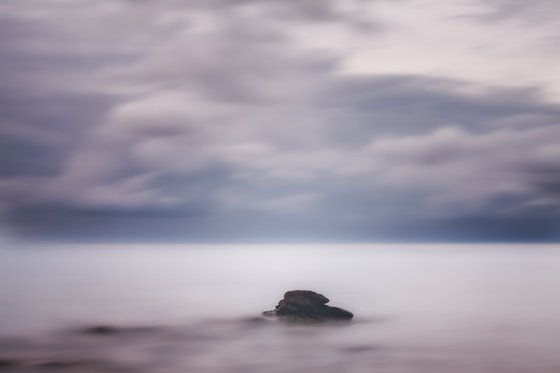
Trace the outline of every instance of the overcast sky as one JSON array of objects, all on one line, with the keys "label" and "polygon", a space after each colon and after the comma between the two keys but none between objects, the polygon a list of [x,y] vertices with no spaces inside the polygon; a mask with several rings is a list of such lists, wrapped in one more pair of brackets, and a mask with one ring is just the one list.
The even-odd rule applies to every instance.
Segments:
[{"label": "overcast sky", "polygon": [[442,1],[420,0],[155,0],[7,0],[0,3],[0,234],[11,237],[51,240],[154,241],[556,241],[560,239],[560,4],[557,0],[472,0]]}]

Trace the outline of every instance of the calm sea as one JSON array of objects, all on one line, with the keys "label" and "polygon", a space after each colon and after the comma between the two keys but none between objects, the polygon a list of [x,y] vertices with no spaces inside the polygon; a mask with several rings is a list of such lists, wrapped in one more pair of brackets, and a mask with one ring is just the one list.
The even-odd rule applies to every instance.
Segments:
[{"label": "calm sea", "polygon": [[[418,373],[507,372],[560,372],[560,245],[458,245],[454,244],[416,245],[81,245],[4,246],[0,251],[0,370],[18,372],[55,371],[68,372],[241,372],[245,373],[292,372],[414,372]],[[326,295],[332,304],[352,311],[356,316],[351,323],[320,325],[292,325],[259,319],[261,312],[273,308],[285,292],[294,289],[311,289]],[[88,328],[106,325],[105,333],[88,333]]]}]

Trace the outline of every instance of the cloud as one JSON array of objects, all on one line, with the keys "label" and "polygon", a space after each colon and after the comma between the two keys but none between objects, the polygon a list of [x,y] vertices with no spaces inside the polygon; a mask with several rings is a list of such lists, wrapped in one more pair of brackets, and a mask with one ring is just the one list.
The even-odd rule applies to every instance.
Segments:
[{"label": "cloud", "polygon": [[[0,140],[0,206],[9,225],[24,235],[48,237],[96,237],[106,231],[109,237],[151,236],[173,239],[279,238],[283,236],[357,240],[399,237],[399,231],[409,231],[414,237],[436,237],[442,229],[457,232],[458,237],[478,237],[486,220],[497,228],[486,233],[507,238],[507,223],[535,221],[524,237],[535,237],[559,218],[559,171],[557,167],[560,111],[547,94],[549,87],[537,84],[500,85],[425,72],[348,72],[347,65],[356,55],[343,42],[370,40],[375,44],[400,33],[404,13],[397,17],[394,10],[418,8],[409,2],[385,3],[303,1],[295,3],[276,1],[184,1],[134,2],[128,1],[70,2],[28,0],[0,5],[4,43],[0,43],[0,70],[10,78],[0,82],[1,113]],[[457,9],[434,7],[434,14],[446,14]],[[374,49],[381,61],[388,56],[382,49]],[[380,67],[367,57],[361,62]],[[489,59],[493,69],[502,66]],[[454,227],[466,224],[473,229]]]},{"label": "cloud", "polygon": [[481,1],[479,4],[486,8],[486,12],[481,12],[476,18],[487,21],[504,21],[513,20],[524,23],[532,24],[546,22],[555,22],[554,15],[560,10],[560,6],[556,1],[543,0],[539,0],[528,3],[522,0],[494,0],[490,1]]},{"label": "cloud", "polygon": [[[556,143],[560,135],[560,126],[549,126],[522,130],[498,130],[484,134],[474,134],[466,132],[459,127],[445,127],[426,135],[396,138],[387,138],[374,141],[367,150],[369,155],[383,165],[391,165],[391,167],[380,166],[382,177],[388,182],[398,185],[413,185],[417,187],[430,187],[437,191],[427,202],[438,207],[445,206],[447,215],[464,212],[464,210],[484,211],[493,200],[511,198],[506,208],[496,209],[493,213],[505,212],[517,204],[529,206],[535,206],[545,203],[556,208],[560,208],[560,203],[542,187],[543,176],[539,170],[546,169],[551,171],[547,176],[555,179],[560,177],[559,169],[555,165],[559,155]],[[456,211],[448,211],[450,206]]]},{"label": "cloud", "polygon": [[[322,194],[319,187],[324,182],[352,183],[358,181],[372,188],[397,187],[404,191],[422,190],[429,194],[424,207],[428,211],[434,207],[443,208],[446,213],[459,213],[458,207],[472,211],[482,211],[494,199],[511,196],[523,203],[545,197],[542,170],[550,170],[547,177],[553,174],[557,156],[556,143],[560,137],[559,126],[549,124],[505,127],[501,124],[481,130],[480,121],[491,123],[493,119],[519,115],[520,106],[510,102],[509,114],[502,98],[492,107],[487,97],[479,97],[479,104],[470,96],[463,98],[464,112],[472,115],[474,105],[484,106],[490,110],[478,112],[479,119],[470,126],[431,124],[431,128],[418,131],[414,115],[402,117],[398,106],[407,106],[415,88],[394,96],[380,94],[378,100],[386,104],[386,117],[393,119],[394,127],[379,127],[374,122],[371,128],[344,123],[347,131],[356,131],[350,135],[361,137],[361,141],[341,142],[337,136],[326,136],[335,124],[323,120],[317,112],[318,122],[308,120],[306,114],[290,122],[287,133],[270,130],[259,121],[251,120],[253,111],[260,111],[258,118],[273,121],[278,114],[275,107],[262,110],[258,104],[252,107],[224,106],[213,107],[176,94],[154,96],[116,106],[105,124],[100,127],[89,143],[71,158],[63,174],[43,185],[46,195],[78,206],[115,205],[143,207],[157,206],[170,207],[191,203],[192,199],[186,191],[193,180],[205,178],[212,169],[222,175],[207,186],[208,199],[218,201],[225,195],[238,194],[236,198],[245,201],[245,208],[252,206],[259,208],[275,200],[289,200],[295,196],[318,192],[328,199],[328,192]],[[447,105],[439,98],[455,95],[456,109],[461,107],[459,95],[444,91],[433,95],[431,105]],[[185,189],[177,188],[171,191],[157,181],[184,177]],[[345,107],[349,115],[354,114],[364,98],[360,96]],[[371,83],[370,91],[378,92],[382,84]],[[532,107],[525,102],[528,111],[537,110],[542,105],[537,103]],[[421,100],[423,110],[430,106],[424,96]],[[399,126],[411,128],[405,136]],[[341,103],[349,100],[340,90]],[[370,104],[375,108],[377,99],[370,97]],[[231,197],[224,197],[223,204],[231,203]],[[302,135],[321,134],[319,139]],[[367,123],[368,107],[362,114]],[[288,194],[278,195],[282,189]],[[265,192],[255,193],[261,187]]]}]

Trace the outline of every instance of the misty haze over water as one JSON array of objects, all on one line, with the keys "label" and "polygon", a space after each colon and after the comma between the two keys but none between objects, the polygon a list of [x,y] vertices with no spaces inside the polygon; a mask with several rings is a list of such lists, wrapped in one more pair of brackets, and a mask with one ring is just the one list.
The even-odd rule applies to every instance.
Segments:
[{"label": "misty haze over water", "polygon": [[[557,345],[560,338],[560,251],[558,245],[459,245],[455,244],[419,245],[92,245],[48,245],[24,248],[3,247],[0,251],[0,361],[8,359],[20,365],[6,366],[7,371],[38,371],[49,366],[49,371],[80,372],[134,371],[139,372],[372,372],[557,372],[560,367]],[[288,289],[311,289],[327,295],[332,304],[351,310],[356,316],[351,323],[319,325],[289,325],[260,318],[261,312],[272,308]],[[98,335],[84,332],[94,326],[110,326],[114,332]]]}]

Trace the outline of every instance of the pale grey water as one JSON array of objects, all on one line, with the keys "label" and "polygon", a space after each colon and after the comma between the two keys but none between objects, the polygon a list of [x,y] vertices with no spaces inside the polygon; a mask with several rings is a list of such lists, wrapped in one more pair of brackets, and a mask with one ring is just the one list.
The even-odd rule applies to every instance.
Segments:
[{"label": "pale grey water", "polygon": [[[0,252],[0,370],[19,372],[52,371],[77,372],[351,372],[560,372],[560,245],[459,245],[426,245],[47,245],[31,247],[4,247]],[[273,308],[284,292],[293,289],[311,289],[325,294],[333,305],[349,309],[356,317],[350,324],[323,325],[286,325],[282,323],[251,320],[264,310]],[[122,333],[100,336],[81,334],[80,329],[94,325],[110,325],[123,328]]]}]

